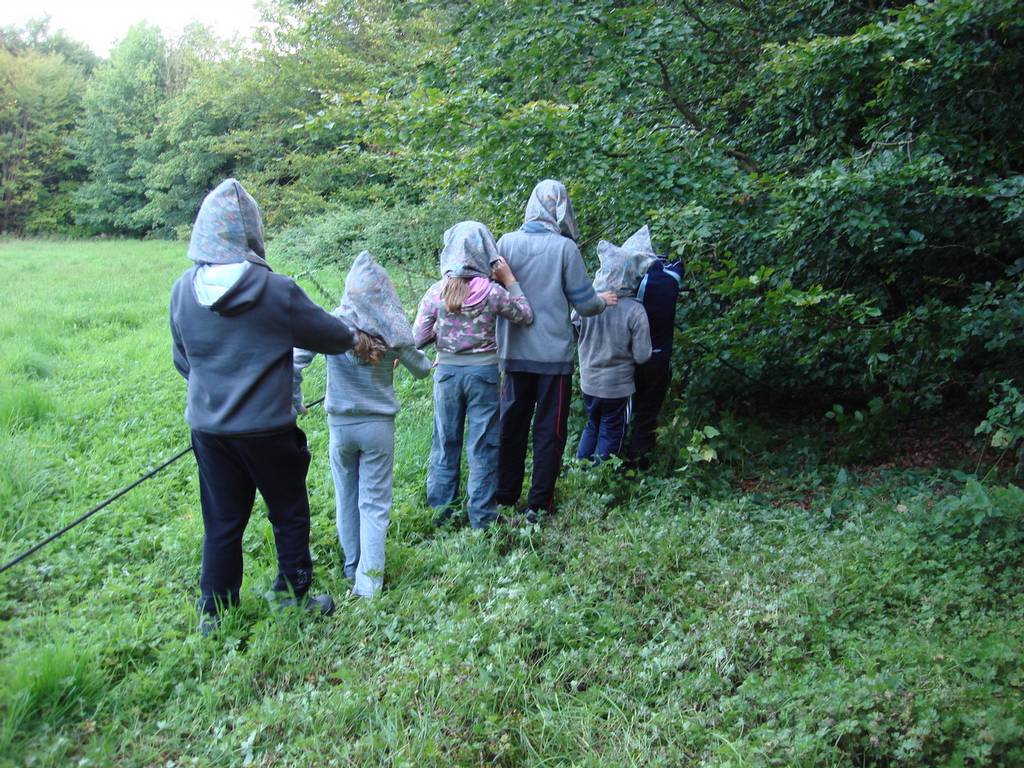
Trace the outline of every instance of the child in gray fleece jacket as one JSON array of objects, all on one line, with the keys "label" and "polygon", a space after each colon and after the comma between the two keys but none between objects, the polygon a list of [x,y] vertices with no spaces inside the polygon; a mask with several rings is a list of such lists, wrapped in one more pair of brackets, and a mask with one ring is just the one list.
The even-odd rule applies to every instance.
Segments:
[{"label": "child in gray fleece jacket", "polygon": [[573,366],[573,327],[570,320],[571,309],[584,316],[596,315],[618,300],[613,292],[597,293],[592,286],[576,241],[579,234],[571,202],[564,184],[547,178],[536,185],[526,206],[523,227],[501,237],[496,248],[518,279],[535,317],[531,325],[522,327],[500,317],[497,324],[497,350],[502,374],[497,499],[498,505],[515,505],[522,493],[528,444],[532,425],[533,459],[532,475],[526,502],[526,520],[532,523],[539,519],[539,513],[554,513],[554,494],[565,448]]},{"label": "child in gray fleece jacket", "polygon": [[625,429],[628,401],[635,391],[634,378],[635,366],[647,362],[652,353],[649,324],[643,304],[634,298],[637,287],[650,264],[650,258],[646,255],[628,251],[602,240],[597,248],[601,265],[594,282],[595,290],[613,290],[620,297],[617,305],[608,307],[601,315],[583,318],[574,312],[573,324],[577,332],[581,387],[588,416],[588,420],[581,437],[576,457],[600,461],[620,452]]},{"label": "child in gray fleece jacket", "polygon": [[[329,454],[335,489],[337,530],[344,555],[344,575],[353,583],[352,594],[370,598],[382,588],[385,556],[385,541],[392,499],[394,440],[394,419],[400,407],[393,388],[393,372],[399,361],[417,378],[425,378],[431,370],[431,361],[413,346],[412,330],[402,310],[399,298],[385,269],[364,250],[355,261],[346,280],[345,292],[334,314],[360,330],[384,341],[386,349],[378,361],[360,359],[352,353],[327,355],[327,391],[325,403],[330,435]],[[296,409],[302,411],[302,370],[310,364],[316,353],[302,349],[294,349],[294,401]]]}]

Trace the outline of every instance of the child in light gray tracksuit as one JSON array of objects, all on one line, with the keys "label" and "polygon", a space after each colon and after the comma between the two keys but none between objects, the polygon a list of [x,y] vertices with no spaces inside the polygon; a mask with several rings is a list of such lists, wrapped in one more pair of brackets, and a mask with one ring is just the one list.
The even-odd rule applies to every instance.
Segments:
[{"label": "child in light gray tracksuit", "polygon": [[[365,251],[356,260],[346,280],[345,294],[334,314],[384,342],[386,348],[381,359],[375,362],[361,359],[354,354],[327,355],[327,391],[325,404],[330,432],[329,454],[335,490],[337,531],[344,554],[344,574],[353,584],[352,593],[364,597],[372,597],[382,587],[385,556],[385,541],[392,498],[394,439],[394,419],[400,407],[393,388],[393,371],[399,361],[418,379],[428,376],[432,362],[412,345],[412,332],[387,272]],[[302,370],[309,365],[316,353],[296,348],[294,352],[294,402],[297,411],[303,411],[301,390]]]}]

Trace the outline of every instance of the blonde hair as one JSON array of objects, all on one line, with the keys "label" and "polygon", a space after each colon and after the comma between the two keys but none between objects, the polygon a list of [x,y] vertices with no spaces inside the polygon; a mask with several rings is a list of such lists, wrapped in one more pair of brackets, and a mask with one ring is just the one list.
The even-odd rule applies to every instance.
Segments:
[{"label": "blonde hair", "polygon": [[445,282],[441,292],[441,296],[446,308],[449,313],[461,313],[463,305],[469,294],[469,280],[465,278],[449,276],[445,278]]}]

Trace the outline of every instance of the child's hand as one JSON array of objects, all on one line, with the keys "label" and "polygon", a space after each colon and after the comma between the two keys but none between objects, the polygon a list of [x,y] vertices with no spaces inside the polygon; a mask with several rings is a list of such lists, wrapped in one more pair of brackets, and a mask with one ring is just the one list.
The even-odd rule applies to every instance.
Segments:
[{"label": "child's hand", "polygon": [[516,282],[516,279],[505,259],[500,257],[492,266],[492,275],[493,279],[503,285],[506,289]]},{"label": "child's hand", "polygon": [[599,294],[599,295],[603,300],[606,306],[609,307],[617,305],[618,301],[618,295],[613,291],[606,291]]}]

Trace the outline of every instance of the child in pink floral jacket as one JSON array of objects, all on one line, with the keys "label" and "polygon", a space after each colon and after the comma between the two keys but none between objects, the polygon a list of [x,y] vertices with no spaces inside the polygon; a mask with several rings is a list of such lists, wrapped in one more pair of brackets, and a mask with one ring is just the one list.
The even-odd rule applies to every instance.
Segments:
[{"label": "child in pink floral jacket", "polygon": [[507,264],[498,256],[493,237],[483,224],[467,220],[446,231],[441,259],[442,279],[429,288],[421,302],[414,326],[414,342],[419,349],[433,342],[437,350],[434,395],[434,428],[427,482],[427,501],[438,513],[434,523],[441,525],[454,514],[460,484],[459,479],[464,427],[468,432],[468,456],[469,472],[467,513],[472,527],[484,528],[496,518],[497,506],[495,499],[497,463],[499,395],[495,325],[500,315],[515,324],[528,325],[533,321],[533,311]]}]

